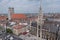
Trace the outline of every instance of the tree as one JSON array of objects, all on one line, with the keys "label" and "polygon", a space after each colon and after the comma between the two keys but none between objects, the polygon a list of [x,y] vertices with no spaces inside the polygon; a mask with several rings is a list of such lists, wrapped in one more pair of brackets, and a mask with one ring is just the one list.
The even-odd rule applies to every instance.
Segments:
[{"label": "tree", "polygon": [[7,28],[9,29],[6,29],[6,33],[12,34],[13,33],[11,29]]}]

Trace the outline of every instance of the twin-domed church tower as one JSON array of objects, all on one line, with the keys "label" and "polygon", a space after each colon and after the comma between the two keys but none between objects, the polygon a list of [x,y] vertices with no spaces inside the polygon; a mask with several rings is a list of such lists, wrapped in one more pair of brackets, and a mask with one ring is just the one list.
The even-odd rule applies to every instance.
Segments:
[{"label": "twin-domed church tower", "polygon": [[[37,21],[37,40],[42,40],[42,31],[43,21],[44,23],[43,19],[43,15],[42,8],[42,3],[41,5],[42,0],[40,0],[40,8]],[[9,21],[11,19],[11,15],[14,14],[14,8],[13,7],[9,7],[9,8],[8,12],[9,10],[8,17]],[[40,34],[40,38],[39,36]],[[39,27],[40,27],[40,28],[39,29]]]},{"label": "twin-domed church tower", "polygon": [[14,8],[13,7],[9,7],[8,12],[8,19],[10,20],[11,19],[11,15],[14,14]]}]

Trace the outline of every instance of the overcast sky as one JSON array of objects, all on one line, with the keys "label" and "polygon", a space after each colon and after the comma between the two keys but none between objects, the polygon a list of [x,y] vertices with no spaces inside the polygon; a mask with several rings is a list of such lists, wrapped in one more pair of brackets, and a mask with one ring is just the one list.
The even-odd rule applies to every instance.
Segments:
[{"label": "overcast sky", "polygon": [[[10,7],[14,7],[15,12],[18,13],[38,13],[39,12],[40,2],[39,0],[0,0],[0,13],[8,13],[8,8]],[[60,10],[60,0],[41,0],[43,1],[42,4],[43,4],[42,7],[44,13],[53,12],[58,12],[59,14]]]}]

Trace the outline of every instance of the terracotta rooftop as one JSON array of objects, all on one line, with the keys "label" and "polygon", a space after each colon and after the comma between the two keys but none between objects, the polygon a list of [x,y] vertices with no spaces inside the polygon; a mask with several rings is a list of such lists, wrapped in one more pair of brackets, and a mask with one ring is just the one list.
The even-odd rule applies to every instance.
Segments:
[{"label": "terracotta rooftop", "polygon": [[0,20],[6,20],[7,17],[5,16],[0,16]]},{"label": "terracotta rooftop", "polygon": [[13,19],[26,19],[27,18],[25,14],[12,14],[11,17]]}]

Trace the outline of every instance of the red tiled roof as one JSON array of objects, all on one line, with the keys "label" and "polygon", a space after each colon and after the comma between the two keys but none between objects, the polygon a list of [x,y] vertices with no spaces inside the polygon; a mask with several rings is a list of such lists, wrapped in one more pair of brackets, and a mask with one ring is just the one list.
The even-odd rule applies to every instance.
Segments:
[{"label": "red tiled roof", "polygon": [[0,20],[6,20],[7,17],[5,16],[0,16]]},{"label": "red tiled roof", "polygon": [[22,14],[12,14],[11,17],[13,19],[26,19],[27,18],[26,15]]}]

